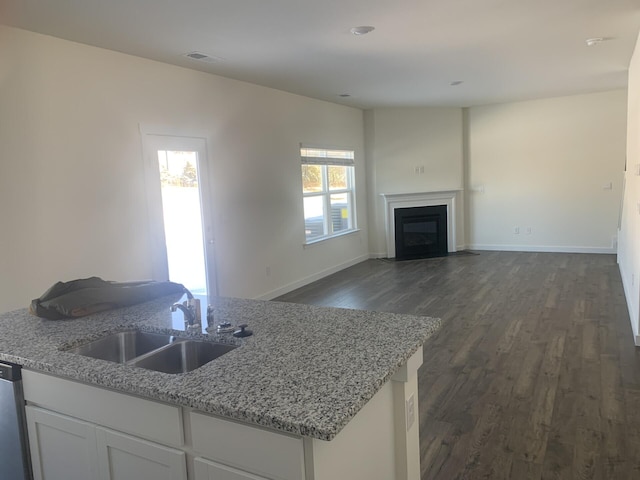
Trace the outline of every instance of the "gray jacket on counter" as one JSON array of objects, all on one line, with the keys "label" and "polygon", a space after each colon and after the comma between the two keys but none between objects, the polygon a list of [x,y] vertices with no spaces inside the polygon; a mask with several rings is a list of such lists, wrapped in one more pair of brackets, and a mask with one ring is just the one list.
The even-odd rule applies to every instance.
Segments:
[{"label": "gray jacket on counter", "polygon": [[163,282],[150,281],[122,282],[106,281],[97,277],[92,277],[66,282],[57,282],[41,296],[31,302],[29,310],[33,315],[52,320],[85,316],[93,313],[142,303],[163,296],[182,293],[186,291],[182,284],[167,281]]}]

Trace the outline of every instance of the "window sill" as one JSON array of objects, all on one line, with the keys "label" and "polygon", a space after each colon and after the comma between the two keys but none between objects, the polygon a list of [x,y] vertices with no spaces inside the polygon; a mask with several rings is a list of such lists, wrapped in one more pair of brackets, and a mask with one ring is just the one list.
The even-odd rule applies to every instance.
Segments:
[{"label": "window sill", "polygon": [[316,239],[303,243],[303,248],[308,248],[333,239],[342,237],[350,235],[355,233],[359,233],[362,229],[354,229],[342,232],[329,236],[323,237]]}]

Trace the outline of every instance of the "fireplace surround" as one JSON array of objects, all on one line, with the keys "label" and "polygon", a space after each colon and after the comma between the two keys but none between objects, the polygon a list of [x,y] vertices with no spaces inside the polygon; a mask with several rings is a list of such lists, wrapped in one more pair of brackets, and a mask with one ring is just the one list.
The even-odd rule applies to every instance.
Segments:
[{"label": "fireplace surround", "polygon": [[387,258],[396,258],[395,227],[395,209],[402,208],[433,206],[437,206],[442,205],[446,207],[447,215],[446,223],[447,239],[447,251],[451,253],[456,251],[456,230],[455,226],[456,218],[456,197],[459,190],[449,190],[445,191],[420,192],[412,193],[396,193],[382,194],[385,204],[385,222],[387,254]]}]

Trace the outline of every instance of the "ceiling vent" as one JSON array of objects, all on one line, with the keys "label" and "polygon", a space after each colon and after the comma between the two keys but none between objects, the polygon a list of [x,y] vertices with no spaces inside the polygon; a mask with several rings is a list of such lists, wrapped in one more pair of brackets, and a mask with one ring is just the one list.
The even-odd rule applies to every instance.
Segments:
[{"label": "ceiling vent", "polygon": [[182,55],[186,57],[196,61],[207,63],[216,63],[223,60],[222,58],[218,57],[211,56],[201,52],[193,51]]}]

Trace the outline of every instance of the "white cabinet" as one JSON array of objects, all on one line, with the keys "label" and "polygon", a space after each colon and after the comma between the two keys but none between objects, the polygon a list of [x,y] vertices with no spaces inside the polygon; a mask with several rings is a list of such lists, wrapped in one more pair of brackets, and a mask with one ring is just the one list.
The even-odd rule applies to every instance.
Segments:
[{"label": "white cabinet", "polygon": [[[422,363],[422,348],[413,355],[338,434],[332,441],[307,438],[231,420],[181,407],[118,392],[23,369],[23,387],[27,408],[27,417],[35,480],[332,480],[420,480],[420,459],[417,411],[418,398],[417,369]],[[187,456],[189,460],[189,477],[187,477]]]},{"label": "white cabinet", "polygon": [[87,422],[36,407],[26,406],[27,418],[33,467],[35,480],[187,480],[185,453],[181,451],[118,432],[103,428]]},{"label": "white cabinet", "polygon": [[223,465],[201,458],[196,458],[194,462],[195,480],[269,480],[264,477],[258,476]]},{"label": "white cabinet", "polygon": [[98,462],[101,480],[187,480],[185,453],[181,451],[107,429],[96,427],[98,454]]},{"label": "white cabinet", "polygon": [[27,406],[26,411],[34,476],[35,480],[98,480],[98,464],[95,431],[95,427],[91,424],[41,409]]}]

